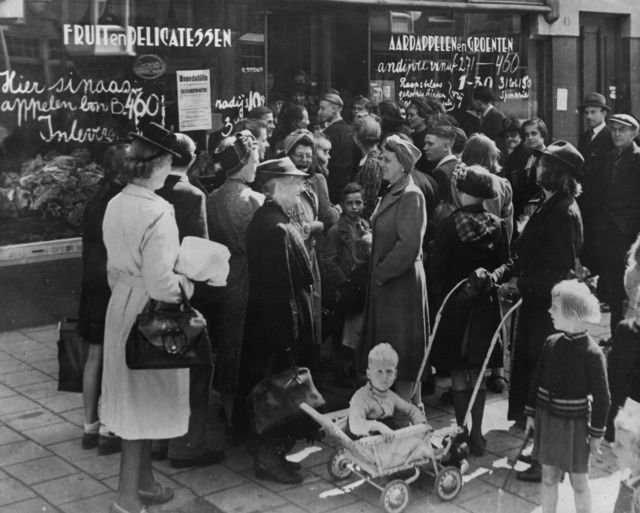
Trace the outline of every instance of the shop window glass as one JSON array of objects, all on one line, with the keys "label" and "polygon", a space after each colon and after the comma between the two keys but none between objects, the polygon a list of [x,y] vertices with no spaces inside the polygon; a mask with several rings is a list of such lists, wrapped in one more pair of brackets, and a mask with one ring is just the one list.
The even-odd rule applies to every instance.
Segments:
[{"label": "shop window glass", "polygon": [[101,159],[107,148],[151,119],[195,139],[202,156],[197,171],[207,173],[214,168],[205,151],[231,132],[235,123],[251,109],[265,104],[265,56],[264,5],[256,0],[217,0],[213,3],[188,0],[50,0],[37,9],[28,7],[24,24],[3,28],[7,48],[0,49],[10,60],[0,62],[0,245],[57,239],[80,235],[83,207],[101,179]]},{"label": "shop window glass", "polygon": [[522,16],[492,13],[471,13],[429,10],[396,12],[375,10],[370,13],[371,58],[370,63],[370,95],[376,102],[389,97],[407,104],[412,98],[428,95],[439,97],[448,111],[458,117],[467,111],[474,86],[482,85],[493,89],[497,107],[522,119],[536,115],[535,90],[535,66],[529,62],[527,31]]}]

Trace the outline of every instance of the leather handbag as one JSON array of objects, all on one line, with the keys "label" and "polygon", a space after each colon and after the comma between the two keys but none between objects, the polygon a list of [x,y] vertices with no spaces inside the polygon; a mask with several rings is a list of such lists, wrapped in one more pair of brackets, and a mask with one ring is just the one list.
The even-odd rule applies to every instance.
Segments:
[{"label": "leather handbag", "polygon": [[293,366],[277,373],[268,376],[256,384],[248,396],[248,400],[254,431],[259,434],[287,423],[305,414],[299,407],[303,401],[315,409],[319,409],[325,404],[325,400],[315,386],[309,368]]},{"label": "leather handbag", "polygon": [[207,324],[202,314],[191,306],[183,288],[180,283],[181,300],[180,304],[168,304],[150,299],[143,312],[139,314],[129,334],[125,347],[127,366],[131,369],[161,369],[188,368],[200,366],[211,366],[212,360],[211,346],[207,331]]}]

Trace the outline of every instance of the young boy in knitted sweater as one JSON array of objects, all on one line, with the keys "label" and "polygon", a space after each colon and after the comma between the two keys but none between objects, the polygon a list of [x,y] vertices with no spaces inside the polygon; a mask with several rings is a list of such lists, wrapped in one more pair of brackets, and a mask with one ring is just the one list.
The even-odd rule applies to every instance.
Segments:
[{"label": "young boy in knitted sweater", "polygon": [[387,343],[382,343],[375,346],[368,355],[368,364],[367,373],[368,383],[357,391],[353,396],[350,402],[349,415],[349,429],[354,436],[366,436],[372,433],[380,433],[386,441],[391,441],[394,436],[394,429],[398,427],[393,421],[394,414],[399,414],[407,416],[411,424],[426,423],[426,418],[423,412],[417,407],[399,397],[391,388],[396,378],[398,359],[398,355],[391,345]]}]

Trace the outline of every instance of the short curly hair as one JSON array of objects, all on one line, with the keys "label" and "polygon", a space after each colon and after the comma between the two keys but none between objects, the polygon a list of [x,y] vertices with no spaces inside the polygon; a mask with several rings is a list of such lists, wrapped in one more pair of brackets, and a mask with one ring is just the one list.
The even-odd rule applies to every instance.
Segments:
[{"label": "short curly hair", "polygon": [[372,363],[377,362],[382,363],[382,362],[394,364],[392,365],[397,366],[399,359],[398,355],[394,348],[388,343],[379,343],[371,349],[368,355],[368,361],[369,367]]}]

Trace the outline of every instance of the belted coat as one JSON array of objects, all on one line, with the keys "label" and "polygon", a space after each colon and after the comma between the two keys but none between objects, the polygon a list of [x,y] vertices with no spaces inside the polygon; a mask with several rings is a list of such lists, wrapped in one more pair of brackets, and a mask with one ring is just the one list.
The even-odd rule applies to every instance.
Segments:
[{"label": "belted coat", "polygon": [[426,282],[422,258],[422,242],[427,224],[425,198],[408,174],[391,186],[380,200],[371,218],[371,225],[373,236],[372,253],[370,263],[368,288],[363,328],[362,361],[365,365],[369,350],[378,343],[389,342],[399,354],[397,380],[410,381],[416,378],[424,352],[429,328]]}]

